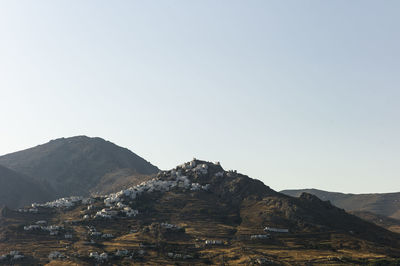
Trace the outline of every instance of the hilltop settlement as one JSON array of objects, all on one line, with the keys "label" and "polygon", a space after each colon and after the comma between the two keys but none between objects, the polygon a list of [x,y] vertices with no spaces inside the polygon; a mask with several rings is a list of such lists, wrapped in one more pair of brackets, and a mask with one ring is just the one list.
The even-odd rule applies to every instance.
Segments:
[{"label": "hilltop settlement", "polygon": [[58,262],[86,265],[100,264],[109,265],[157,264],[162,265],[198,265],[221,264],[232,265],[357,264],[380,261],[395,263],[399,261],[400,247],[399,235],[362,220],[310,194],[305,194],[298,198],[293,198],[274,191],[261,182],[233,171],[225,171],[220,164],[195,159],[168,171],[161,171],[150,179],[137,185],[103,196],[71,196],[44,203],[33,203],[29,206],[13,209],[4,208],[1,213],[0,232],[0,264],[42,265]]}]

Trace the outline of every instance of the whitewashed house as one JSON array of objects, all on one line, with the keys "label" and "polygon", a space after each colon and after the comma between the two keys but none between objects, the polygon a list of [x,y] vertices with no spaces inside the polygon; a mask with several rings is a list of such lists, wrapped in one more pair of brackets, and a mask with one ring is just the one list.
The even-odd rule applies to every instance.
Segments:
[{"label": "whitewashed house", "polygon": [[288,233],[289,231],[289,229],[283,228],[276,228],[270,227],[266,227],[265,226],[264,231],[272,232],[281,233]]}]

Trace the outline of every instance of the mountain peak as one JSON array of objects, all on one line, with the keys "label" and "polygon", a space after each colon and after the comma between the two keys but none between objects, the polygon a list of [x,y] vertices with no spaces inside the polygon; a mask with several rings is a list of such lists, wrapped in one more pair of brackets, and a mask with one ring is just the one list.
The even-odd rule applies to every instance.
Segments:
[{"label": "mountain peak", "polygon": [[[158,172],[158,168],[129,150],[116,145],[113,143],[98,137],[93,138],[85,136],[76,136],[67,138],[59,138],[38,146],[6,155],[0,157],[0,164],[15,171],[23,174],[35,180],[48,183],[54,189],[57,197],[61,197],[73,195],[86,195],[96,186],[103,183],[107,185],[121,178],[156,174]],[[101,192],[102,188],[97,187],[96,190]]]},{"label": "mountain peak", "polygon": [[45,145],[51,143],[74,143],[91,142],[96,143],[94,142],[101,143],[110,143],[115,145],[115,144],[100,137],[91,137],[84,135],[78,135],[76,136],[68,137],[64,137],[58,138],[51,140],[47,143],[39,145],[40,146]]}]

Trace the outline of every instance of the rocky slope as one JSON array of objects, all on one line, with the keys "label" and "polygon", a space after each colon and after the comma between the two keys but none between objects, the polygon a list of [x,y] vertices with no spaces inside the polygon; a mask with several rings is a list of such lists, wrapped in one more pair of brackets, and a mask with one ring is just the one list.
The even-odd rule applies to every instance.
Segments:
[{"label": "rocky slope", "polygon": [[9,207],[14,208],[28,204],[37,201],[41,202],[54,196],[51,189],[45,184],[32,180],[25,176],[15,172],[5,167],[0,166],[0,206],[5,205]]},{"label": "rocky slope", "polygon": [[348,211],[365,211],[397,219],[400,219],[400,193],[385,193],[363,194],[347,194],[343,193],[331,192],[321,190],[313,189],[302,189],[298,190],[284,190],[280,192],[294,197],[298,197],[304,192],[312,194],[323,200],[328,200],[337,207],[342,208]]},{"label": "rocky slope", "polygon": [[[260,181],[232,171],[225,171],[221,165],[198,160],[194,160],[167,171],[159,172],[154,178],[143,183],[102,197],[76,198],[63,199],[45,204],[38,204],[16,211],[5,211],[0,230],[0,250],[4,251],[4,263],[23,263],[77,263],[81,265],[90,265],[95,263],[132,265],[136,263],[152,265],[195,264],[199,265],[214,264],[237,265],[273,264],[277,265],[332,264],[363,264],[383,259],[395,263],[400,252],[400,236],[350,214],[310,194],[304,193],[298,199],[274,191]],[[9,254],[14,249],[25,257],[15,259]]]},{"label": "rocky slope", "polygon": [[148,176],[158,172],[158,168],[154,166],[129,150],[118,146],[108,141],[98,138],[91,138],[84,136],[57,139],[44,144],[25,150],[5,155],[0,157],[0,164],[29,177],[33,180],[48,183],[54,191],[56,197],[61,197],[73,195],[87,195],[92,192],[100,193],[109,191],[110,187],[120,188],[113,184],[118,181],[121,187],[135,183],[135,179],[138,175],[138,180],[143,180],[144,176]]}]

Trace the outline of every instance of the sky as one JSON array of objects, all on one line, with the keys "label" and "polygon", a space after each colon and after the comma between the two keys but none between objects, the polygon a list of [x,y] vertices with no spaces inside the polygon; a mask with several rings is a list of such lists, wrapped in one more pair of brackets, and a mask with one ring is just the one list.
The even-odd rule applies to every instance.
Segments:
[{"label": "sky", "polygon": [[353,193],[400,192],[400,47],[400,2],[395,0],[281,1],[239,1],[231,0],[165,1],[35,0],[0,0],[0,155],[42,144],[53,139],[78,135],[99,136],[129,149],[162,169],[170,169],[193,158],[220,162],[225,169],[233,169],[262,181],[275,190],[294,188],[312,188]]}]

